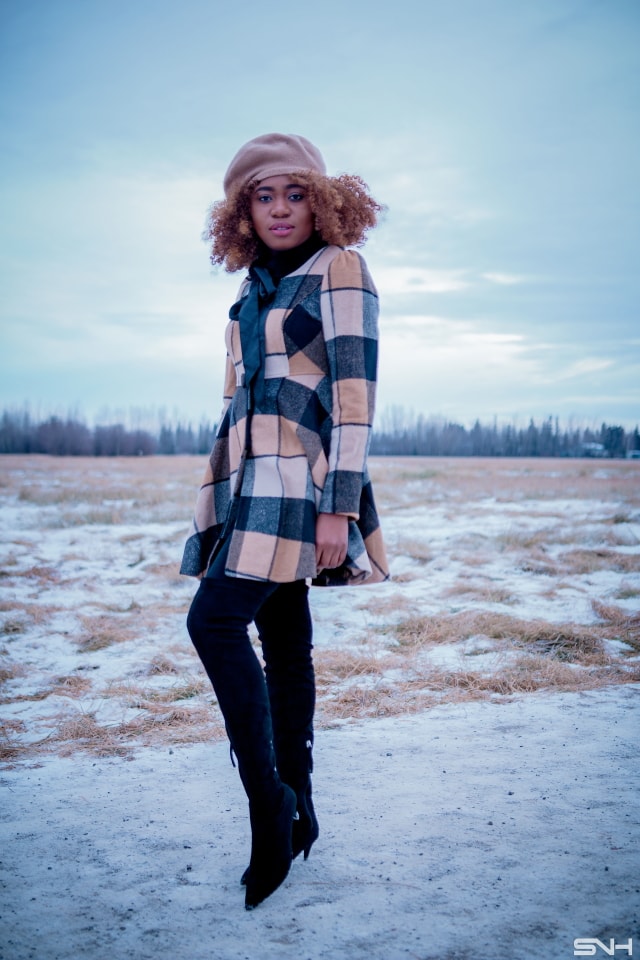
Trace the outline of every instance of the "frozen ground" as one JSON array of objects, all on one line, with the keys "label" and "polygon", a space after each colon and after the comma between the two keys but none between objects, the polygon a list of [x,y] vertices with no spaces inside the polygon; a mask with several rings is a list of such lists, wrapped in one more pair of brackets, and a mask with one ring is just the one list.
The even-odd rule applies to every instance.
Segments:
[{"label": "frozen ground", "polygon": [[443,706],[416,716],[377,720],[321,733],[317,742],[315,787],[322,834],[306,863],[296,859],[285,885],[255,911],[246,913],[239,879],[248,857],[246,806],[224,743],[146,749],[129,762],[111,758],[50,759],[37,768],[7,771],[3,777],[4,830],[3,960],[183,960],[562,960],[573,957],[573,939],[585,937],[634,941],[634,956],[640,949],[640,919],[637,688],[628,685],[575,694],[539,694],[503,705],[485,702]]},{"label": "frozen ground", "polygon": [[372,468],[395,578],[380,587],[313,591],[319,699],[315,787],[322,832],[307,864],[296,861],[284,887],[256,911],[246,915],[238,879],[248,854],[246,811],[214,702],[186,636],[183,619],[195,585],[175,572],[202,463],[196,458],[110,461],[1,457],[0,696],[5,771],[2,775],[3,879],[0,960],[235,958],[486,960],[573,957],[575,937],[633,942],[640,957],[637,748],[640,563],[640,475],[638,463],[573,461],[377,460]]}]

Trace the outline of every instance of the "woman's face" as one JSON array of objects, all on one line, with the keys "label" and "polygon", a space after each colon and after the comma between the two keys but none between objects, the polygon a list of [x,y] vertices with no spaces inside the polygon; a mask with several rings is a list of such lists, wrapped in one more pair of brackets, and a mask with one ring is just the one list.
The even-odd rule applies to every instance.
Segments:
[{"label": "woman's face", "polygon": [[254,189],[251,199],[251,214],[254,228],[260,240],[272,251],[286,251],[298,246],[310,238],[314,230],[314,217],[305,187],[296,183],[291,175],[280,175],[263,179]]}]

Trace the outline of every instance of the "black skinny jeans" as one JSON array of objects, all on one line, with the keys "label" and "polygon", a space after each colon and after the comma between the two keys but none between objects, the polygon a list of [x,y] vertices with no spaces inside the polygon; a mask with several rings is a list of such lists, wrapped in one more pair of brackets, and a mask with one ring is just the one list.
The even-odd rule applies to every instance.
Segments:
[{"label": "black skinny jeans", "polygon": [[[315,682],[312,657],[312,625],[308,601],[308,588],[304,580],[281,584],[227,576],[224,571],[227,549],[223,548],[200,585],[192,603],[187,620],[188,631],[214,689],[232,746],[238,758],[242,780],[249,796],[270,790],[267,784],[273,770],[273,751],[275,747],[275,762],[282,780],[297,789],[296,779],[302,788],[308,776],[315,704]],[[248,627],[252,621],[257,626],[265,663],[264,672],[249,638]]]}]

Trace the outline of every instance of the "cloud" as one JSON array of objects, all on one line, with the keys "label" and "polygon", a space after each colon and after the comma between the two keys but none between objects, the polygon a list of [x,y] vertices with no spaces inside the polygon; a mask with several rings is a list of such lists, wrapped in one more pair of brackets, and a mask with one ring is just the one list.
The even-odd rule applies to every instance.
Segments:
[{"label": "cloud", "polygon": [[[210,182],[196,178],[102,178],[94,172],[80,180],[59,182],[33,199],[16,192],[12,200],[11,221],[16,240],[4,280],[3,325],[7,342],[15,351],[54,361],[58,352],[62,361],[102,362],[106,357],[155,355],[163,344],[168,354],[198,352],[196,341],[210,334],[213,325],[222,331],[239,284],[238,278],[221,273],[212,278],[206,248],[200,237],[211,190]],[[40,236],[35,257],[23,257],[20,250],[25,234]],[[51,226],[43,235],[39,224],[43,222]]]},{"label": "cloud", "polygon": [[457,318],[417,312],[385,312],[381,316],[379,410],[398,405],[467,423],[478,417],[485,422],[496,416],[510,420],[553,415],[589,421],[604,417],[628,424],[637,404],[632,401],[640,370],[633,356],[611,344],[606,356],[592,356],[593,345],[575,341],[537,340],[534,332],[498,330],[488,318]]},{"label": "cloud", "polygon": [[482,274],[482,277],[492,283],[499,285],[510,286],[520,284],[526,282],[526,277],[512,274],[497,272],[489,272]]},{"label": "cloud", "polygon": [[448,293],[462,290],[469,286],[469,281],[464,277],[465,271],[457,269],[430,269],[417,266],[413,267],[377,266],[375,273],[376,285],[383,295],[426,293]]},{"label": "cloud", "polygon": [[613,359],[587,357],[573,362],[567,367],[557,373],[553,380],[558,381],[588,376],[594,373],[608,369],[614,366],[615,363]]}]

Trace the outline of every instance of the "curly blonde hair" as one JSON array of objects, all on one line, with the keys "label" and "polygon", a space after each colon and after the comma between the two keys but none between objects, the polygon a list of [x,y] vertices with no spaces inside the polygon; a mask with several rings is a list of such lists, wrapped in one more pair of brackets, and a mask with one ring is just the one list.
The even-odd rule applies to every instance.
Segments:
[{"label": "curly blonde hair", "polygon": [[[306,189],[315,220],[315,229],[326,243],[342,246],[358,246],[364,243],[367,231],[375,226],[383,207],[374,200],[366,183],[358,176],[346,174],[335,177],[328,177],[311,171],[293,172],[296,181]],[[231,192],[227,198],[213,204],[208,213],[203,239],[211,244],[210,259],[212,264],[224,264],[226,272],[234,272],[248,267],[257,257],[260,247],[260,243],[254,229],[251,214],[251,197],[258,181],[250,181]]]}]

